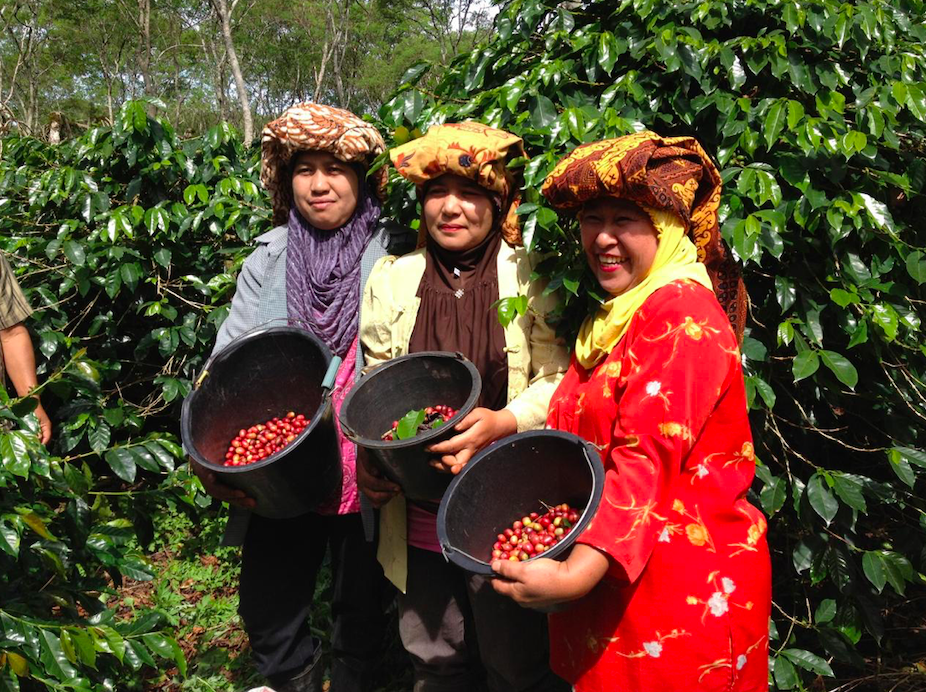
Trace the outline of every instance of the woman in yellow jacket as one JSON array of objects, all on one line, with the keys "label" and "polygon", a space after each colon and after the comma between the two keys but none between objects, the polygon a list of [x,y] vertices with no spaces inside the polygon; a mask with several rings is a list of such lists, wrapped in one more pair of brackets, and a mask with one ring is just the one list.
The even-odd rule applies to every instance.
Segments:
[{"label": "woman in yellow jacket", "polygon": [[[521,187],[506,163],[525,154],[520,137],[476,123],[469,122],[431,127],[425,136],[392,150],[390,155],[399,173],[416,184],[423,211],[418,250],[402,257],[386,256],[374,268],[363,294],[360,337],[368,367],[408,353],[433,350],[461,352],[480,370],[483,386],[478,406],[456,426],[457,435],[430,448],[446,470],[456,472],[482,447],[506,435],[543,426],[550,399],[568,365],[568,353],[544,318],[555,302],[530,280],[533,260],[522,246],[516,213]],[[415,692],[469,692],[473,690],[569,690],[569,686],[550,671],[545,616],[498,596],[487,579],[464,573],[443,560],[436,536],[436,508],[432,503],[406,502],[395,487],[362,460],[358,468],[358,484],[376,506],[382,505],[379,556],[387,576],[399,589],[400,635],[415,667]],[[527,295],[529,309],[503,328],[492,305],[499,299]]]}]

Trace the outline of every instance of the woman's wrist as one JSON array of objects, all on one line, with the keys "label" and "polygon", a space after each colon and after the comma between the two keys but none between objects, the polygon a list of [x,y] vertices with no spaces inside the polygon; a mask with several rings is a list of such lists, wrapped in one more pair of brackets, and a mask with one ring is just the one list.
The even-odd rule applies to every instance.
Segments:
[{"label": "woman's wrist", "polygon": [[496,425],[496,430],[499,433],[497,439],[511,435],[518,432],[518,421],[514,414],[507,408],[503,408],[495,413]]},{"label": "woman's wrist", "polygon": [[573,600],[583,597],[595,587],[606,574],[609,566],[609,558],[602,552],[591,546],[583,544],[576,544],[567,559],[561,563],[562,567],[558,574],[564,586],[561,593],[563,600]]}]

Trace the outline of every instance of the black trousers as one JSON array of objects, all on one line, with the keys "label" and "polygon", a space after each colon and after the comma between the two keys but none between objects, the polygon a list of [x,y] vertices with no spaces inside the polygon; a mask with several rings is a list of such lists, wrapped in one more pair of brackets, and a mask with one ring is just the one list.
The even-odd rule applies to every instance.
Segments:
[{"label": "black trousers", "polygon": [[255,515],[251,517],[244,543],[239,594],[239,612],[244,622],[258,671],[272,681],[286,680],[304,670],[316,657],[316,645],[313,641],[309,620],[318,572],[326,552],[330,548],[333,585],[331,646],[332,650],[331,692],[363,692],[372,689],[372,672],[381,652],[386,619],[382,610],[388,585],[375,555],[375,543],[366,542],[359,514],[328,516],[309,513],[292,519],[268,519]]}]

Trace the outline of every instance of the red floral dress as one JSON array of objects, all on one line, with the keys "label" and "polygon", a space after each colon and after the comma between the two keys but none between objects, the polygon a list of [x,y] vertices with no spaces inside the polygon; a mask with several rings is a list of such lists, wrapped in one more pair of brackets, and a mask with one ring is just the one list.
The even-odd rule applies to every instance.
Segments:
[{"label": "red floral dress", "polygon": [[764,514],[746,500],[755,464],[738,344],[724,312],[709,289],[681,280],[654,292],[634,315],[628,331],[609,356],[589,372],[574,361],[551,401],[548,426],[575,433],[599,446],[606,470],[606,484],[599,511],[579,540],[608,554],[611,563],[607,575],[592,592],[566,611],[549,616],[553,670],[574,684],[576,692],[605,690],[669,692],[674,690],[745,691],[768,689],[768,625],[771,605],[770,566]]}]

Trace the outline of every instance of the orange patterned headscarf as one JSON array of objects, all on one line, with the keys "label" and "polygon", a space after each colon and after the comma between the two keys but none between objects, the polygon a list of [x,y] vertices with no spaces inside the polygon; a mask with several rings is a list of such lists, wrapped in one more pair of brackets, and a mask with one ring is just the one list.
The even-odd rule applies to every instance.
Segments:
[{"label": "orange patterned headscarf", "polygon": [[[431,126],[424,136],[390,150],[390,157],[398,173],[422,189],[426,183],[448,173],[468,178],[500,198],[500,231],[505,241],[512,246],[521,245],[521,235],[516,211],[520,201],[520,188],[517,178],[507,166],[512,159],[526,156],[521,138],[510,133],[475,122],[467,122]],[[423,244],[425,230],[423,224],[419,231],[419,245]]]},{"label": "orange patterned headscarf", "polygon": [[[292,185],[289,176],[289,166],[294,154],[303,151],[324,151],[347,163],[356,163],[366,168],[376,156],[385,151],[385,143],[374,126],[346,110],[311,102],[304,102],[287,109],[279,118],[267,124],[263,130],[261,144],[262,152],[261,181],[270,194],[273,208],[273,223],[277,225],[286,224],[292,204]],[[381,168],[372,176],[370,190],[382,199],[387,175],[386,168]]]},{"label": "orange patterned headscarf", "polygon": [[720,235],[718,217],[722,183],[718,170],[697,140],[692,137],[662,137],[651,131],[643,131],[632,135],[581,145],[559,163],[545,180],[541,191],[551,205],[560,209],[574,209],[597,197],[608,196],[629,200],[646,209],[671,212],[679,218],[697,250],[697,260],[705,265],[716,296],[725,311],[738,338],[742,339],[746,316],[747,296],[739,268]]}]

